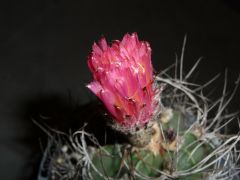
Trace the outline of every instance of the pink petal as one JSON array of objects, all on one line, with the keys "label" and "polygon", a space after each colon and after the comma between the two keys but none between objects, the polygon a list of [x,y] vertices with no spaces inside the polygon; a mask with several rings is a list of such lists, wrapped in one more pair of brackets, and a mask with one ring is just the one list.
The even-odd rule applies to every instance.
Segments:
[{"label": "pink petal", "polygon": [[93,93],[99,97],[101,91],[103,91],[103,88],[99,82],[95,81],[91,82],[91,83],[87,85],[87,89],[88,87]]}]

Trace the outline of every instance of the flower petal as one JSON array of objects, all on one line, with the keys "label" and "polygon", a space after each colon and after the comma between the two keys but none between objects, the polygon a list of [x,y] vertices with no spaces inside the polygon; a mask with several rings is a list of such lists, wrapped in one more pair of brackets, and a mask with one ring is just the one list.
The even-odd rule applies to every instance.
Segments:
[{"label": "flower petal", "polygon": [[102,38],[98,44],[94,43],[92,53],[88,59],[88,66],[92,73],[94,78],[93,82],[87,85],[90,90],[99,97],[106,107],[106,108],[116,121],[116,122],[125,127],[141,126],[150,121],[158,103],[155,99],[156,91],[153,86],[153,70],[151,60],[151,49],[148,43],[144,41],[139,41],[137,34],[133,33],[132,35],[128,34],[124,35],[122,41],[113,41],[112,46],[108,46],[106,39]]}]

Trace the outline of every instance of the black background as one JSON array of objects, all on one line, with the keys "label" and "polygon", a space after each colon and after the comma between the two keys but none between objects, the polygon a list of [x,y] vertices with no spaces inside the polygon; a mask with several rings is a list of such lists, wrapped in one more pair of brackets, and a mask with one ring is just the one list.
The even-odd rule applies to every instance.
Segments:
[{"label": "black background", "polygon": [[[140,39],[150,41],[153,53],[152,57],[154,66],[158,72],[175,62],[175,54],[180,55],[184,35],[187,34],[187,42],[184,61],[184,65],[186,72],[199,57],[203,57],[197,75],[196,81],[202,83],[228,68],[229,76],[229,86],[231,90],[240,71],[240,7],[237,1],[210,0],[154,1],[96,1],[90,0],[68,1],[51,0],[33,1],[27,0],[25,1],[5,1],[0,4],[1,19],[0,34],[0,129],[0,179],[4,180],[19,179],[31,179],[33,173],[37,168],[36,163],[40,156],[39,139],[42,135],[37,127],[32,123],[31,116],[41,111],[70,112],[68,104],[84,104],[94,97],[84,86],[92,79],[86,64],[87,57],[91,50],[92,43],[104,35],[108,40],[121,39],[126,32],[137,32]],[[231,111],[239,110],[239,91],[230,107]],[[223,82],[223,76],[221,76],[214,88],[213,96],[218,93]]]}]

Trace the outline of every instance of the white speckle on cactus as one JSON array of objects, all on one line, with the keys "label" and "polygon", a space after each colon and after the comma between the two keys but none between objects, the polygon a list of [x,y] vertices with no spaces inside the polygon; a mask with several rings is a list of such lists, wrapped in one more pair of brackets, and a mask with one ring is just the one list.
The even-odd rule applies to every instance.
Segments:
[{"label": "white speckle on cactus", "polygon": [[167,108],[162,111],[160,121],[163,123],[168,123],[171,119],[173,115],[172,110],[171,108]]}]

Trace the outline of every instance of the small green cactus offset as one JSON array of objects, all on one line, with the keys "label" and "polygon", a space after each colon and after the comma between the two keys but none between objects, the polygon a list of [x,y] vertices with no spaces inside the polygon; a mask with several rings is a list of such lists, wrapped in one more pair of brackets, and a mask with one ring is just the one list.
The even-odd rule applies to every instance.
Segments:
[{"label": "small green cactus offset", "polygon": [[226,114],[226,108],[237,91],[239,79],[230,95],[226,96],[227,86],[227,81],[225,77],[222,95],[217,101],[211,102],[203,95],[202,90],[216,78],[201,86],[189,82],[189,79],[200,61],[199,59],[186,75],[183,72],[183,51],[178,64],[164,70],[159,75],[153,75],[151,60],[151,50],[149,44],[144,41],[139,41],[136,33],[125,35],[122,41],[116,41],[109,47],[104,37],[99,43],[93,45],[93,51],[88,61],[89,68],[93,74],[93,81],[87,86],[103,103],[106,108],[107,115],[106,120],[113,131],[124,137],[125,141],[120,142],[116,138],[114,143],[99,144],[98,138],[86,131],[84,127],[72,134],[68,135],[57,134],[51,137],[43,158],[39,174],[39,180],[53,180],[57,179],[68,180],[127,180],[174,179],[178,180],[239,179],[238,161],[240,156],[237,146],[240,136],[227,134],[226,128],[229,123],[237,120],[236,113]]}]

